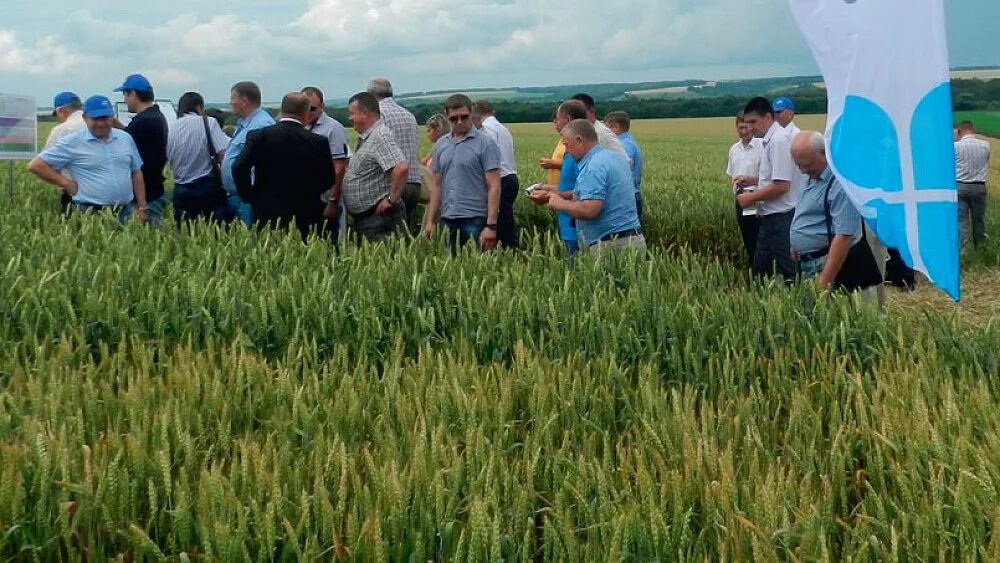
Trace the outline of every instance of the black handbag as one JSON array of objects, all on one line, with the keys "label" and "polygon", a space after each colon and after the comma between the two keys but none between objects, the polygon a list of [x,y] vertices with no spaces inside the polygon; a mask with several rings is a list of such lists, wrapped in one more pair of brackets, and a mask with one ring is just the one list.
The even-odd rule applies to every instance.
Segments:
[{"label": "black handbag", "polygon": [[[852,245],[833,285],[833,289],[851,292],[881,284],[883,280],[875,257],[867,240],[867,236],[863,223],[861,240]],[[834,237],[830,207],[830,189],[834,180],[827,181],[824,197],[824,212],[829,244],[832,246]]]},{"label": "black handbag", "polygon": [[213,143],[207,116],[202,116],[203,123],[206,136],[206,141],[210,164],[210,174],[214,191],[214,196],[224,201],[228,199],[228,194],[223,186],[221,162],[219,162],[218,153]]}]

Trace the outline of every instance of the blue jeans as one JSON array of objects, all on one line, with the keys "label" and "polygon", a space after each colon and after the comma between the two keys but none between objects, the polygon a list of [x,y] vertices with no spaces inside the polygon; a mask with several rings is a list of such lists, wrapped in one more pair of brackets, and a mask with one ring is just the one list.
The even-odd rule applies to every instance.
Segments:
[{"label": "blue jeans", "polygon": [[252,224],[252,212],[250,204],[246,203],[235,193],[230,193],[228,197],[228,204],[231,214],[242,222],[249,228]]},{"label": "blue jeans", "polygon": [[[147,225],[153,227],[160,227],[163,217],[165,213],[166,203],[166,196],[161,196],[160,198],[147,202]],[[119,221],[123,223],[132,217],[134,210],[134,203],[125,206],[119,217]]]},{"label": "blue jeans", "polygon": [[187,183],[175,185],[173,197],[173,213],[175,220],[179,225],[183,221],[193,221],[199,219],[213,220],[218,222],[227,223],[233,220],[236,215],[229,206],[228,197],[223,190],[216,188],[211,176],[206,176]]},{"label": "blue jeans", "polygon": [[457,252],[460,247],[470,242],[478,244],[479,238],[486,224],[486,218],[476,217],[478,218],[441,219],[441,224],[448,229],[448,241],[450,249],[453,253]]}]

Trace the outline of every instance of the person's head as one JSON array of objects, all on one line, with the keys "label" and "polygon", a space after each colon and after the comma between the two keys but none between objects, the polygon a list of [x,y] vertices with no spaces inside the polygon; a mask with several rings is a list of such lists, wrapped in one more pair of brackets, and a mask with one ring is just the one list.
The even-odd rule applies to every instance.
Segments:
[{"label": "person's head", "polygon": [[181,96],[178,102],[177,111],[178,115],[194,114],[203,115],[204,111],[204,99],[198,92],[187,92]]},{"label": "person's head", "polygon": [[775,99],[772,105],[772,108],[775,119],[782,128],[787,127],[794,120],[795,114],[795,106],[791,99],[786,97],[780,97]]},{"label": "person's head", "polygon": [[209,108],[204,110],[204,115],[216,120],[221,128],[225,129],[225,116],[224,112],[220,109],[216,108]]},{"label": "person's head", "polygon": [[133,74],[126,77],[122,85],[114,90],[116,92],[122,92],[124,100],[130,112],[135,113],[141,111],[153,103],[155,97],[153,88],[149,80],[140,74]]},{"label": "person's head", "polygon": [[963,121],[956,126],[957,137],[960,138],[970,135],[974,135],[976,132],[973,123],[970,121]]},{"label": "person's head", "polygon": [[451,124],[452,134],[462,138],[469,131],[472,126],[472,103],[468,96],[461,94],[453,94],[446,99],[444,105],[445,114]]},{"label": "person's head", "polygon": [[72,92],[61,92],[54,97],[53,106],[53,117],[55,117],[58,123],[64,123],[76,112],[82,109],[82,102],[79,96]]},{"label": "person's head", "polygon": [[261,93],[260,89],[254,82],[246,81],[235,83],[231,88],[230,105],[235,115],[241,118],[247,117],[254,113],[261,105]]},{"label": "person's head", "polygon": [[604,124],[616,135],[621,135],[630,131],[630,123],[631,121],[629,115],[623,111],[612,111],[605,115]]},{"label": "person's head", "polygon": [[308,98],[303,94],[299,92],[292,92],[284,95],[282,100],[280,112],[282,118],[288,118],[297,120],[304,125],[308,120],[310,112],[310,107]]},{"label": "person's head", "polygon": [[577,119],[570,122],[562,128],[560,133],[567,152],[575,159],[579,161],[591,150],[598,144],[598,138],[596,130],[592,124],[586,119]]},{"label": "person's head", "polygon": [[93,136],[99,139],[107,139],[113,126],[114,112],[114,108],[107,97],[98,95],[94,95],[87,99],[83,104],[84,119],[88,129]]},{"label": "person's head", "polygon": [[820,133],[812,131],[801,131],[793,140],[791,150],[793,159],[800,170],[814,179],[819,177],[828,167],[825,142],[824,136]]},{"label": "person's head", "polygon": [[483,127],[483,122],[484,116],[479,112],[473,103],[471,110],[471,120],[474,127],[481,130]]},{"label": "person's head", "polygon": [[736,130],[739,137],[744,143],[749,142],[754,136],[754,132],[750,124],[745,119],[745,115],[743,111],[739,111],[736,116]]},{"label": "person's head", "polygon": [[769,101],[763,97],[757,97],[750,100],[744,109],[744,120],[751,128],[755,136],[760,137],[764,137],[775,121],[772,107]]},{"label": "person's head", "polygon": [[593,124],[596,120],[596,107],[594,98],[588,94],[584,93],[578,93],[571,97],[572,100],[576,100],[580,102],[585,106],[587,113],[587,119]]},{"label": "person's head", "polygon": [[375,96],[377,100],[393,97],[393,89],[389,80],[384,78],[377,78],[370,80],[367,86],[367,92]]},{"label": "person's head", "polygon": [[484,117],[495,116],[495,108],[493,104],[489,101],[484,99],[480,99],[473,103],[472,109],[474,113],[478,113],[480,115]]},{"label": "person's head", "polygon": [[581,102],[577,100],[569,100],[559,105],[556,111],[553,123],[557,132],[560,132],[569,122],[579,119],[587,119],[587,113],[586,106]]},{"label": "person's head", "polygon": [[450,132],[450,123],[445,115],[439,113],[435,113],[429,117],[426,123],[426,133],[428,138],[432,143],[436,143],[439,138]]},{"label": "person's head", "polygon": [[359,133],[365,133],[381,118],[380,113],[379,101],[376,96],[368,92],[360,92],[349,98],[348,111],[349,117],[355,130]]},{"label": "person's head", "polygon": [[307,86],[301,90],[301,94],[305,95],[310,104],[309,111],[309,117],[305,124],[311,125],[317,122],[325,111],[325,105],[323,92],[319,88],[312,86]]}]

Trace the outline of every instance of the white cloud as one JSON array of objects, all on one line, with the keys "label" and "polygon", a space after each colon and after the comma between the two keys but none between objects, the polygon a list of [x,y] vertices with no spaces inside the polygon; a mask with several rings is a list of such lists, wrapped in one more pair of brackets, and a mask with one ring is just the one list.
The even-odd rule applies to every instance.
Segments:
[{"label": "white cloud", "polygon": [[77,58],[67,48],[58,44],[55,38],[50,36],[43,37],[37,40],[31,45],[27,45],[21,42],[16,32],[8,30],[0,30],[0,73],[39,75],[57,75],[64,72],[76,62]]}]

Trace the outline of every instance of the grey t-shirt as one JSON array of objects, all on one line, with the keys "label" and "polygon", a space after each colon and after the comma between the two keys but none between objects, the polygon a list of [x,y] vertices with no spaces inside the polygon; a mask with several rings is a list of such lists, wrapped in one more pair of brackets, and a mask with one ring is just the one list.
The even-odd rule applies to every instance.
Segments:
[{"label": "grey t-shirt", "polygon": [[501,158],[499,148],[489,137],[473,128],[462,138],[455,141],[450,133],[440,138],[436,144],[432,155],[431,168],[439,176],[441,193],[440,218],[447,219],[479,218],[487,216],[487,195],[486,172],[499,170]]}]

